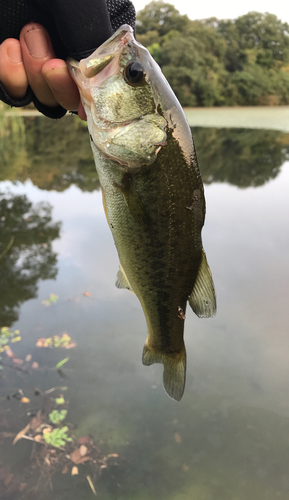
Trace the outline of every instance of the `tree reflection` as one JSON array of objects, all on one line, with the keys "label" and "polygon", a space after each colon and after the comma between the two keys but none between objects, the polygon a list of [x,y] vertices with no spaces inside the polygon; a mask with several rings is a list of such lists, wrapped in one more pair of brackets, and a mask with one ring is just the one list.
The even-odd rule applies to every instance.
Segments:
[{"label": "tree reflection", "polygon": [[[201,128],[192,129],[203,179],[205,183],[220,182],[227,182],[241,187],[260,186],[279,174],[281,165],[289,158],[289,135],[279,131],[269,130]],[[89,141],[86,124],[75,118],[70,116],[56,123],[42,118],[33,119],[26,126],[26,140],[27,156],[32,159],[29,168],[24,170],[22,180],[29,177],[33,183],[42,189],[62,191],[74,184],[84,191],[92,191],[99,188],[99,183]]]},{"label": "tree reflection", "polygon": [[57,274],[56,264],[57,260],[56,254],[52,250],[52,241],[59,237],[60,223],[52,223],[51,208],[49,204],[43,203],[33,206],[26,196],[0,192],[0,326],[9,326],[18,319],[18,308],[24,301],[36,297],[37,291],[37,282],[41,279],[54,279]]},{"label": "tree reflection", "polygon": [[29,177],[33,183],[41,189],[63,191],[68,188],[71,184],[77,185],[82,191],[93,191],[99,188],[99,182],[91,149],[89,137],[86,123],[73,116],[66,116],[61,120],[55,121],[44,119],[40,116],[26,121],[26,142],[27,154],[31,161],[29,169],[22,173]]},{"label": "tree reflection", "polygon": [[[42,117],[25,118],[25,141],[21,140],[18,146],[12,141],[10,133],[9,139],[4,142],[5,134],[0,135],[0,154],[2,149],[6,151],[6,161],[2,160],[0,168],[0,180],[19,180],[23,182],[29,178],[39,189],[63,191],[73,184],[79,187],[83,191],[93,191],[99,188],[99,182],[93,158],[86,124],[73,116],[66,116],[62,120],[56,121],[46,119]],[[280,131],[264,130],[196,127],[192,130],[203,179],[205,183],[219,182],[227,182],[241,187],[260,186],[279,174],[281,165],[289,158],[289,135]],[[14,133],[15,141],[19,134]]]},{"label": "tree reflection", "polygon": [[[0,102],[0,156],[1,160],[0,171],[0,181],[9,179],[13,180],[18,178],[26,167],[30,166],[28,161],[25,142],[25,127],[23,118],[17,115],[15,110],[11,112],[9,107]],[[7,116],[6,113],[8,109],[12,115]]]},{"label": "tree reflection", "polygon": [[[41,189],[63,191],[73,184],[77,185],[82,191],[94,191],[100,187],[91,149],[86,124],[73,116],[67,116],[57,121],[49,120],[42,117],[30,117],[24,119],[25,127],[24,142],[18,132],[14,134],[8,133],[11,128],[16,129],[17,121],[17,116],[10,119],[9,123],[2,127],[0,111],[0,154],[1,152],[0,180],[18,180],[24,183],[28,178]],[[3,157],[2,150],[7,152]]]},{"label": "tree reflection", "polygon": [[[199,127],[192,130],[204,183],[221,182],[227,182],[241,187],[260,186],[279,174],[281,165],[289,158],[289,135],[279,131],[269,130],[234,129],[203,128]],[[67,117],[56,123],[40,118],[34,119],[27,127],[27,150],[31,165],[24,175],[23,181],[28,175],[33,183],[42,189],[54,189],[61,191],[74,184],[84,191],[92,191],[99,188],[99,183],[90,146],[86,125],[73,117]],[[53,146],[50,144],[53,136]]]},{"label": "tree reflection", "polygon": [[285,161],[289,159],[289,135],[278,131],[266,130],[236,129],[224,129],[196,127],[192,129],[202,176],[204,183],[225,182],[244,188],[249,186],[256,187],[261,185],[276,177],[279,173],[282,165]]}]

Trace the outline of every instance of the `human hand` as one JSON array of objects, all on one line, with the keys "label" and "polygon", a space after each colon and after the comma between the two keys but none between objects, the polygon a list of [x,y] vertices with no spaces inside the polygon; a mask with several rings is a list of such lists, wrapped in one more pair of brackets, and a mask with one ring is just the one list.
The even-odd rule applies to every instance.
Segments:
[{"label": "human hand", "polygon": [[56,58],[48,32],[43,26],[37,23],[29,23],[22,28],[19,39],[7,38],[0,46],[0,80],[3,85],[11,97],[19,99],[24,97],[29,85],[37,98],[41,103],[49,107],[54,107],[59,104],[67,110],[77,110],[81,119],[86,120],[86,116],[80,100],[79,92],[76,85],[72,79],[64,60]]},{"label": "human hand", "polygon": [[[0,2],[0,100],[11,106],[20,107],[29,104],[32,100],[38,111],[51,118],[61,118],[67,110],[78,110],[79,115],[82,119],[86,119],[85,113],[80,101],[78,90],[69,73],[65,63],[66,58],[70,56],[79,61],[89,55],[106,40],[123,24],[127,23],[134,27],[135,21],[135,9],[130,0],[48,0],[9,0],[9,2]],[[36,21],[31,23],[31,18]]]}]

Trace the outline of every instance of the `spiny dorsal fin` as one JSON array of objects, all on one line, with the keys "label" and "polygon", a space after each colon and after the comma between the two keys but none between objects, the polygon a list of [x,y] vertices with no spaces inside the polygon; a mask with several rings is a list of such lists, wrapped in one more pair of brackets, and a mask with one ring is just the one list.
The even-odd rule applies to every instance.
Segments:
[{"label": "spiny dorsal fin", "polygon": [[214,286],[212,276],[206,257],[204,250],[202,250],[202,258],[196,281],[192,292],[189,298],[189,303],[191,307],[198,317],[203,318],[213,317],[216,313],[216,299]]},{"label": "spiny dorsal fin", "polygon": [[124,270],[122,266],[120,264],[116,279],[116,284],[115,282],[116,287],[122,289],[126,289],[134,293],[134,292],[128,280]]},{"label": "spiny dorsal fin", "polygon": [[184,392],[186,376],[186,353],[185,348],[180,352],[173,355],[169,355],[165,353],[161,353],[154,350],[146,343],[144,347],[142,360],[143,364],[147,366],[156,363],[162,363],[164,367],[163,378],[163,383],[166,393],[172,398],[179,402],[182,397]]}]

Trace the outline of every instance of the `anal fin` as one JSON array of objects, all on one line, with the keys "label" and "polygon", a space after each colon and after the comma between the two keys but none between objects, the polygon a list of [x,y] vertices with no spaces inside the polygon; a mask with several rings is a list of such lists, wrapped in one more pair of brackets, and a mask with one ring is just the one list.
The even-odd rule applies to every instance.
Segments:
[{"label": "anal fin", "polygon": [[198,317],[203,318],[213,317],[216,313],[216,298],[214,285],[211,272],[207,261],[205,252],[202,249],[202,258],[197,277],[194,287],[190,295],[189,299],[189,303],[191,307]]},{"label": "anal fin", "polygon": [[134,292],[131,285],[130,284],[123,268],[121,264],[120,264],[116,279],[116,283],[115,284],[117,288],[122,289],[126,289],[134,293]]}]

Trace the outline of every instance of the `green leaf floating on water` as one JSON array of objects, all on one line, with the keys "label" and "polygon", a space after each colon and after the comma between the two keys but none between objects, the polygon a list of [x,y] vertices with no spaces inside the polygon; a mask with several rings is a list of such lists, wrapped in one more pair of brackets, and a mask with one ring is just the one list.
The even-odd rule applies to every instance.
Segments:
[{"label": "green leaf floating on water", "polygon": [[40,302],[44,305],[48,307],[53,303],[56,303],[57,302],[59,297],[55,294],[51,293],[48,299],[46,299]]},{"label": "green leaf floating on water", "polygon": [[10,342],[13,343],[17,342],[21,340],[20,331],[18,330],[11,331],[8,327],[2,327],[0,331],[0,353],[4,351],[8,348],[8,345]]},{"label": "green leaf floating on water", "polygon": [[55,401],[57,405],[61,405],[65,403],[65,399],[61,396],[61,397],[55,399]]},{"label": "green leaf floating on water", "polygon": [[71,442],[72,438],[67,435],[68,428],[69,427],[65,426],[64,427],[55,429],[53,431],[43,434],[43,437],[46,442],[46,443],[58,448],[60,447],[64,447],[65,446],[67,442]]},{"label": "green leaf floating on water", "polygon": [[73,348],[77,345],[65,331],[61,336],[57,335],[54,335],[48,338],[39,338],[36,343],[37,347],[52,347],[59,348],[59,347],[67,349]]},{"label": "green leaf floating on water", "polygon": [[57,369],[61,368],[68,360],[69,362],[69,357],[65,358],[58,363],[57,362],[56,369]]},{"label": "green leaf floating on water", "polygon": [[68,412],[67,410],[63,410],[59,411],[58,410],[54,410],[49,414],[49,418],[50,420],[53,424],[57,424],[64,420]]}]

